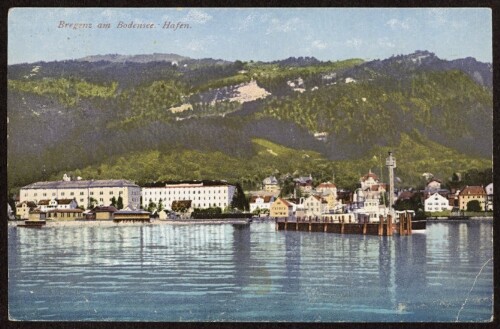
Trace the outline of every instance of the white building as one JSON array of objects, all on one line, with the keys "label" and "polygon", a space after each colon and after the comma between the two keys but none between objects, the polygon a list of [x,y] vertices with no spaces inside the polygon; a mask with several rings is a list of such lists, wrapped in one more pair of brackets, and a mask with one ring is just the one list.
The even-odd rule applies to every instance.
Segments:
[{"label": "white building", "polygon": [[264,195],[262,196],[253,196],[250,200],[249,204],[250,212],[254,212],[258,209],[263,210],[270,210],[270,208],[275,199],[274,196],[270,195]]},{"label": "white building", "polygon": [[364,221],[366,218],[368,222],[378,222],[380,217],[381,216],[386,217],[388,213],[388,208],[380,204],[380,199],[377,195],[373,195],[369,190],[364,192],[362,189],[357,189],[353,196],[353,205],[354,207],[353,211],[358,221]]},{"label": "white building", "polygon": [[321,216],[321,214],[326,213],[328,210],[328,206],[327,201],[322,198],[322,197],[316,195],[312,195],[306,198],[305,198],[302,204],[303,204],[306,216]]},{"label": "white building", "polygon": [[427,198],[424,202],[424,211],[427,212],[438,212],[447,210],[451,210],[452,207],[449,204],[449,200],[438,193],[436,192]]},{"label": "white building", "polygon": [[233,198],[235,191],[235,186],[229,184],[225,182],[214,181],[208,182],[194,182],[174,184],[156,184],[159,186],[149,186],[143,187],[141,192],[142,198],[142,207],[146,209],[151,201],[157,205],[161,202],[164,209],[171,210],[172,201],[192,200],[192,208],[200,208],[219,207],[223,209],[229,206]]},{"label": "white building", "polygon": [[63,209],[75,209],[79,206],[75,199],[56,199],[54,198],[49,200],[50,199],[40,200],[38,203],[39,210],[43,212],[46,212],[50,210]]},{"label": "white building", "polygon": [[87,209],[93,199],[97,205],[110,205],[113,197],[117,200],[121,195],[123,202],[123,206],[133,209],[139,208],[140,204],[141,188],[132,182],[127,180],[78,180],[70,181],[66,175],[62,181],[38,182],[22,187],[20,191],[20,202],[27,201],[32,201],[36,203],[41,200],[48,199],[74,199],[81,206]]}]

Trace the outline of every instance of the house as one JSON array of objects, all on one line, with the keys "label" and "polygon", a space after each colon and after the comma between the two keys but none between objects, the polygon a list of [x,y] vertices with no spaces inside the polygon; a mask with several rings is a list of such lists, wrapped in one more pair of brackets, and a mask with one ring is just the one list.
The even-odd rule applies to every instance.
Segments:
[{"label": "house", "polygon": [[293,215],[293,204],[281,198],[277,198],[272,204],[270,208],[270,217],[275,218],[285,218],[290,219]]},{"label": "house", "polygon": [[92,218],[96,220],[113,220],[114,218],[114,213],[119,210],[112,206],[98,206],[94,208],[89,212],[92,214]]},{"label": "house", "polygon": [[118,210],[114,212],[114,216],[113,221],[117,222],[122,221],[138,221],[149,222],[150,220],[150,215],[151,215],[148,211],[140,210],[134,210],[129,208],[125,208],[125,209]]},{"label": "house", "polygon": [[437,192],[435,192],[435,193],[426,198],[424,202],[424,211],[427,212],[438,212],[442,211],[451,210],[452,206],[449,205],[449,201],[448,199]]},{"label": "house", "polygon": [[252,196],[250,199],[249,204],[250,208],[250,212],[254,212],[258,209],[263,210],[268,210],[269,212],[271,204],[274,202],[275,199],[274,196],[270,195],[264,195],[260,196]]},{"label": "house", "polygon": [[432,178],[427,182],[425,190],[428,191],[433,191],[440,190],[441,188],[441,184],[442,184],[441,180],[434,178]]},{"label": "house", "polygon": [[467,204],[471,201],[477,200],[480,205],[481,211],[485,211],[486,207],[487,195],[485,189],[481,186],[467,186],[459,192],[458,198],[459,208],[461,210],[467,210]]},{"label": "house", "polygon": [[22,201],[16,205],[16,216],[21,219],[29,219],[29,212],[34,210],[37,206],[35,202],[31,201]]},{"label": "house", "polygon": [[38,209],[33,209],[35,210],[30,211],[28,220],[32,221],[37,220],[46,220],[47,218],[47,213]]},{"label": "house", "polygon": [[487,195],[487,199],[486,210],[489,211],[493,211],[493,204],[494,192],[493,183],[491,183],[487,185],[485,189]]},{"label": "house", "polygon": [[450,189],[452,190],[448,193],[447,198],[449,202],[449,205],[453,207],[454,208],[458,208],[459,206],[459,200],[458,202],[460,190],[456,189]]},{"label": "house", "polygon": [[280,189],[278,181],[275,176],[268,176],[270,177],[266,177],[263,181],[263,189],[268,192],[273,192],[271,193],[279,192]]},{"label": "house", "polygon": [[330,182],[326,182],[318,185],[315,190],[320,195],[327,201],[328,206],[328,210],[332,210],[336,209],[337,203],[337,189],[336,185]]},{"label": "house", "polygon": [[386,184],[380,182],[378,177],[376,174],[372,173],[371,168],[368,173],[360,178],[361,189],[363,192],[365,198],[370,199],[376,199],[380,200],[384,195],[387,189]]},{"label": "house", "polygon": [[364,191],[371,188],[373,185],[377,185],[379,184],[379,180],[377,175],[373,173],[372,172],[370,168],[368,174],[365,175],[360,178],[361,188]]},{"label": "house", "polygon": [[299,188],[302,193],[306,193],[308,194],[312,192],[313,188],[313,180],[311,175],[308,176],[295,178],[294,180],[296,188]]},{"label": "house", "polygon": [[41,211],[45,211],[46,212],[50,210],[59,209],[75,209],[79,206],[75,199],[57,199],[53,198],[54,199],[46,199],[40,200],[38,203],[38,207],[39,205]]},{"label": "house", "polygon": [[325,194],[332,193],[336,194],[337,193],[337,189],[336,185],[328,181],[329,182],[320,183],[315,189],[318,194]]},{"label": "house", "polygon": [[326,213],[328,210],[328,205],[327,201],[322,198],[321,196],[316,195],[312,195],[304,199],[303,203],[305,211],[305,215],[308,216],[321,216],[321,214]]},{"label": "house", "polygon": [[78,208],[74,209],[52,209],[47,211],[46,214],[46,218],[48,219],[61,220],[79,220],[84,218],[83,210],[82,210]]}]

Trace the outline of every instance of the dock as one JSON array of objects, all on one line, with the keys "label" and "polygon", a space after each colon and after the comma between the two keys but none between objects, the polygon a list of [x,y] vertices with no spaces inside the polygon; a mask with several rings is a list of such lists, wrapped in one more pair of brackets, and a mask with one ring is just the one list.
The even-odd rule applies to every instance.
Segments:
[{"label": "dock", "polygon": [[336,218],[330,216],[312,217],[300,217],[290,220],[287,218],[276,219],[276,230],[294,231],[317,232],[344,234],[373,235],[384,236],[391,236],[395,233],[401,235],[412,235],[412,215],[408,213],[399,214],[398,222],[394,222],[391,214],[386,217],[380,216],[378,222],[373,223],[365,222],[361,223],[353,221],[351,216],[347,215],[341,215]]}]

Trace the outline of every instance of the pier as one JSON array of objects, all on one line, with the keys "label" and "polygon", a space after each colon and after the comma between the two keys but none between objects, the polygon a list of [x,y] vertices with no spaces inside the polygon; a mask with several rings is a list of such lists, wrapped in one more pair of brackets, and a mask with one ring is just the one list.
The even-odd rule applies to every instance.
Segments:
[{"label": "pier", "polygon": [[409,213],[400,213],[398,223],[394,222],[391,214],[386,217],[380,216],[379,221],[374,223],[364,222],[354,222],[354,216],[351,214],[333,215],[327,215],[319,217],[298,217],[291,220],[287,218],[276,219],[276,230],[294,231],[317,232],[344,234],[375,235],[382,236],[391,236],[395,233],[401,235],[412,235],[412,215]]}]

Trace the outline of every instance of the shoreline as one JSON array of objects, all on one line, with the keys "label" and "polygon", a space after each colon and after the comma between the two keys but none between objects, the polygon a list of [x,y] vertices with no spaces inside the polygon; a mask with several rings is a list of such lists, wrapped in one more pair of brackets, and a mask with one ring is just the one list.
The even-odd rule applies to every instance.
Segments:
[{"label": "shoreline", "polygon": [[[150,222],[115,222],[111,220],[61,220],[57,221],[53,220],[47,220],[45,227],[76,227],[81,226],[98,227],[131,226],[154,225],[166,225],[164,224],[173,225],[212,224],[232,224],[245,225],[250,223],[243,219],[223,219],[219,220],[215,219],[183,220],[159,220],[157,219]],[[8,227],[17,227],[18,224],[24,223],[24,220],[19,220],[17,221],[8,221]]]}]

